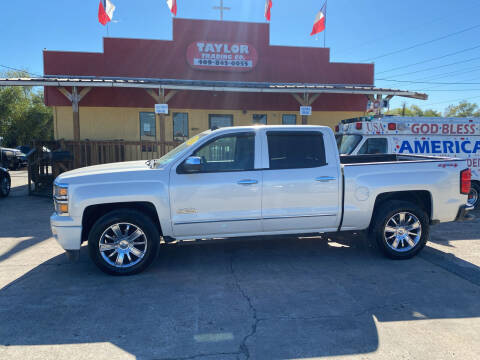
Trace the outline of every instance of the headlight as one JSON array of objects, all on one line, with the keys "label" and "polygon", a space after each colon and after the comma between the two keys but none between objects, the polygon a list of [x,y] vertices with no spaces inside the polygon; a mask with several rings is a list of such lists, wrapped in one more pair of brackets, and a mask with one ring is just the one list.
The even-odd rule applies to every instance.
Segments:
[{"label": "headlight", "polygon": [[64,184],[54,184],[53,191],[54,202],[55,208],[55,212],[59,215],[68,215],[69,211],[68,198],[68,185]]}]

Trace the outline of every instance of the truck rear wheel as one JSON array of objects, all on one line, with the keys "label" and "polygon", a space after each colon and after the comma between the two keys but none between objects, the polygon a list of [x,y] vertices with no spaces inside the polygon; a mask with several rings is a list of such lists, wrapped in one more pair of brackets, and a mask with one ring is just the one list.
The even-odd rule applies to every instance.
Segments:
[{"label": "truck rear wheel", "polygon": [[375,210],[372,233],[375,237],[378,244],[386,256],[395,259],[405,259],[410,258],[417,254],[425,245],[429,237],[429,222],[426,213],[416,205],[409,202],[399,201],[394,200],[384,204]]},{"label": "truck rear wheel", "polygon": [[479,206],[480,200],[479,202],[480,190],[480,186],[478,182],[474,181],[472,181],[471,184],[471,189],[469,194],[468,195],[468,203],[469,205],[473,205],[476,208],[480,207]]},{"label": "truck rear wheel", "polygon": [[156,258],[159,250],[160,236],[157,228],[151,219],[146,215],[140,211],[128,209],[122,209],[110,212],[101,217],[93,226],[89,234],[88,239],[89,254],[94,263],[103,271],[109,274],[116,275],[129,275],[139,273],[148,267]]}]

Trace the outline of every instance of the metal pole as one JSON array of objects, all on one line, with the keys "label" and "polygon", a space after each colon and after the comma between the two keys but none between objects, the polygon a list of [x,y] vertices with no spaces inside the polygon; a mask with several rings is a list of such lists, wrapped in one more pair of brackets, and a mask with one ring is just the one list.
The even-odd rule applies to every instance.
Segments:
[{"label": "metal pole", "polygon": [[[302,106],[308,106],[309,100],[309,95],[308,93],[304,93],[303,96],[303,102]],[[307,125],[308,123],[308,119],[307,115],[302,115],[302,125]]]},{"label": "metal pole", "polygon": [[325,2],[325,15],[324,13],[325,18],[325,22],[324,39],[324,49],[326,46],[326,39],[327,23],[327,0]]},{"label": "metal pole", "polygon": [[[163,113],[158,115],[159,125],[159,131],[161,146],[161,156],[163,156],[166,152],[166,140],[165,121],[165,116]],[[163,104],[165,103],[165,98],[164,87],[160,88],[159,87],[159,91],[160,103]]]}]

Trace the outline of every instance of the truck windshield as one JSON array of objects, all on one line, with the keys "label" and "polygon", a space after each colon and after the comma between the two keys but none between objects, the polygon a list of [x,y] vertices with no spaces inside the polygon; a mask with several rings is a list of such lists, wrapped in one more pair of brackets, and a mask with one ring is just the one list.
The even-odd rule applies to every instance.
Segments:
[{"label": "truck windshield", "polygon": [[180,153],[184,150],[196,143],[198,140],[207,135],[212,131],[210,129],[192,137],[181,144],[157,160],[155,160],[155,165],[160,167],[166,165],[176,158],[176,155]]},{"label": "truck windshield", "polygon": [[337,146],[340,154],[342,155],[345,154],[351,154],[355,148],[356,148],[360,141],[361,141],[362,137],[361,135],[336,135]]}]

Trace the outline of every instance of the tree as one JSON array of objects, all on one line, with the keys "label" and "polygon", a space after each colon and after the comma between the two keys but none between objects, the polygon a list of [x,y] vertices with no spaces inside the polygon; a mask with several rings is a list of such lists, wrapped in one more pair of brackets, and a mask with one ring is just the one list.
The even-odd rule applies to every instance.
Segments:
[{"label": "tree", "polygon": [[423,110],[418,106],[416,105],[412,105],[408,108],[404,102],[402,108],[399,108],[393,109],[387,112],[388,115],[413,116],[420,117],[426,116],[431,117],[440,117],[441,113],[432,109]]},{"label": "tree", "polygon": [[432,109],[428,109],[423,112],[423,116],[428,117],[440,117],[442,116],[441,112]]},{"label": "tree", "polygon": [[[9,87],[0,87],[0,137],[4,138],[1,145],[13,147],[19,145],[28,144],[35,140],[49,140],[53,138],[53,115],[52,110],[44,105],[43,96],[43,91],[35,91],[30,87],[22,87],[13,86]],[[28,74],[21,72],[8,72],[1,76],[10,77],[27,77]]]},{"label": "tree", "polygon": [[479,117],[480,115],[480,110],[477,104],[466,102],[468,101],[463,101],[456,105],[451,105],[446,108],[445,113],[445,117]]}]

